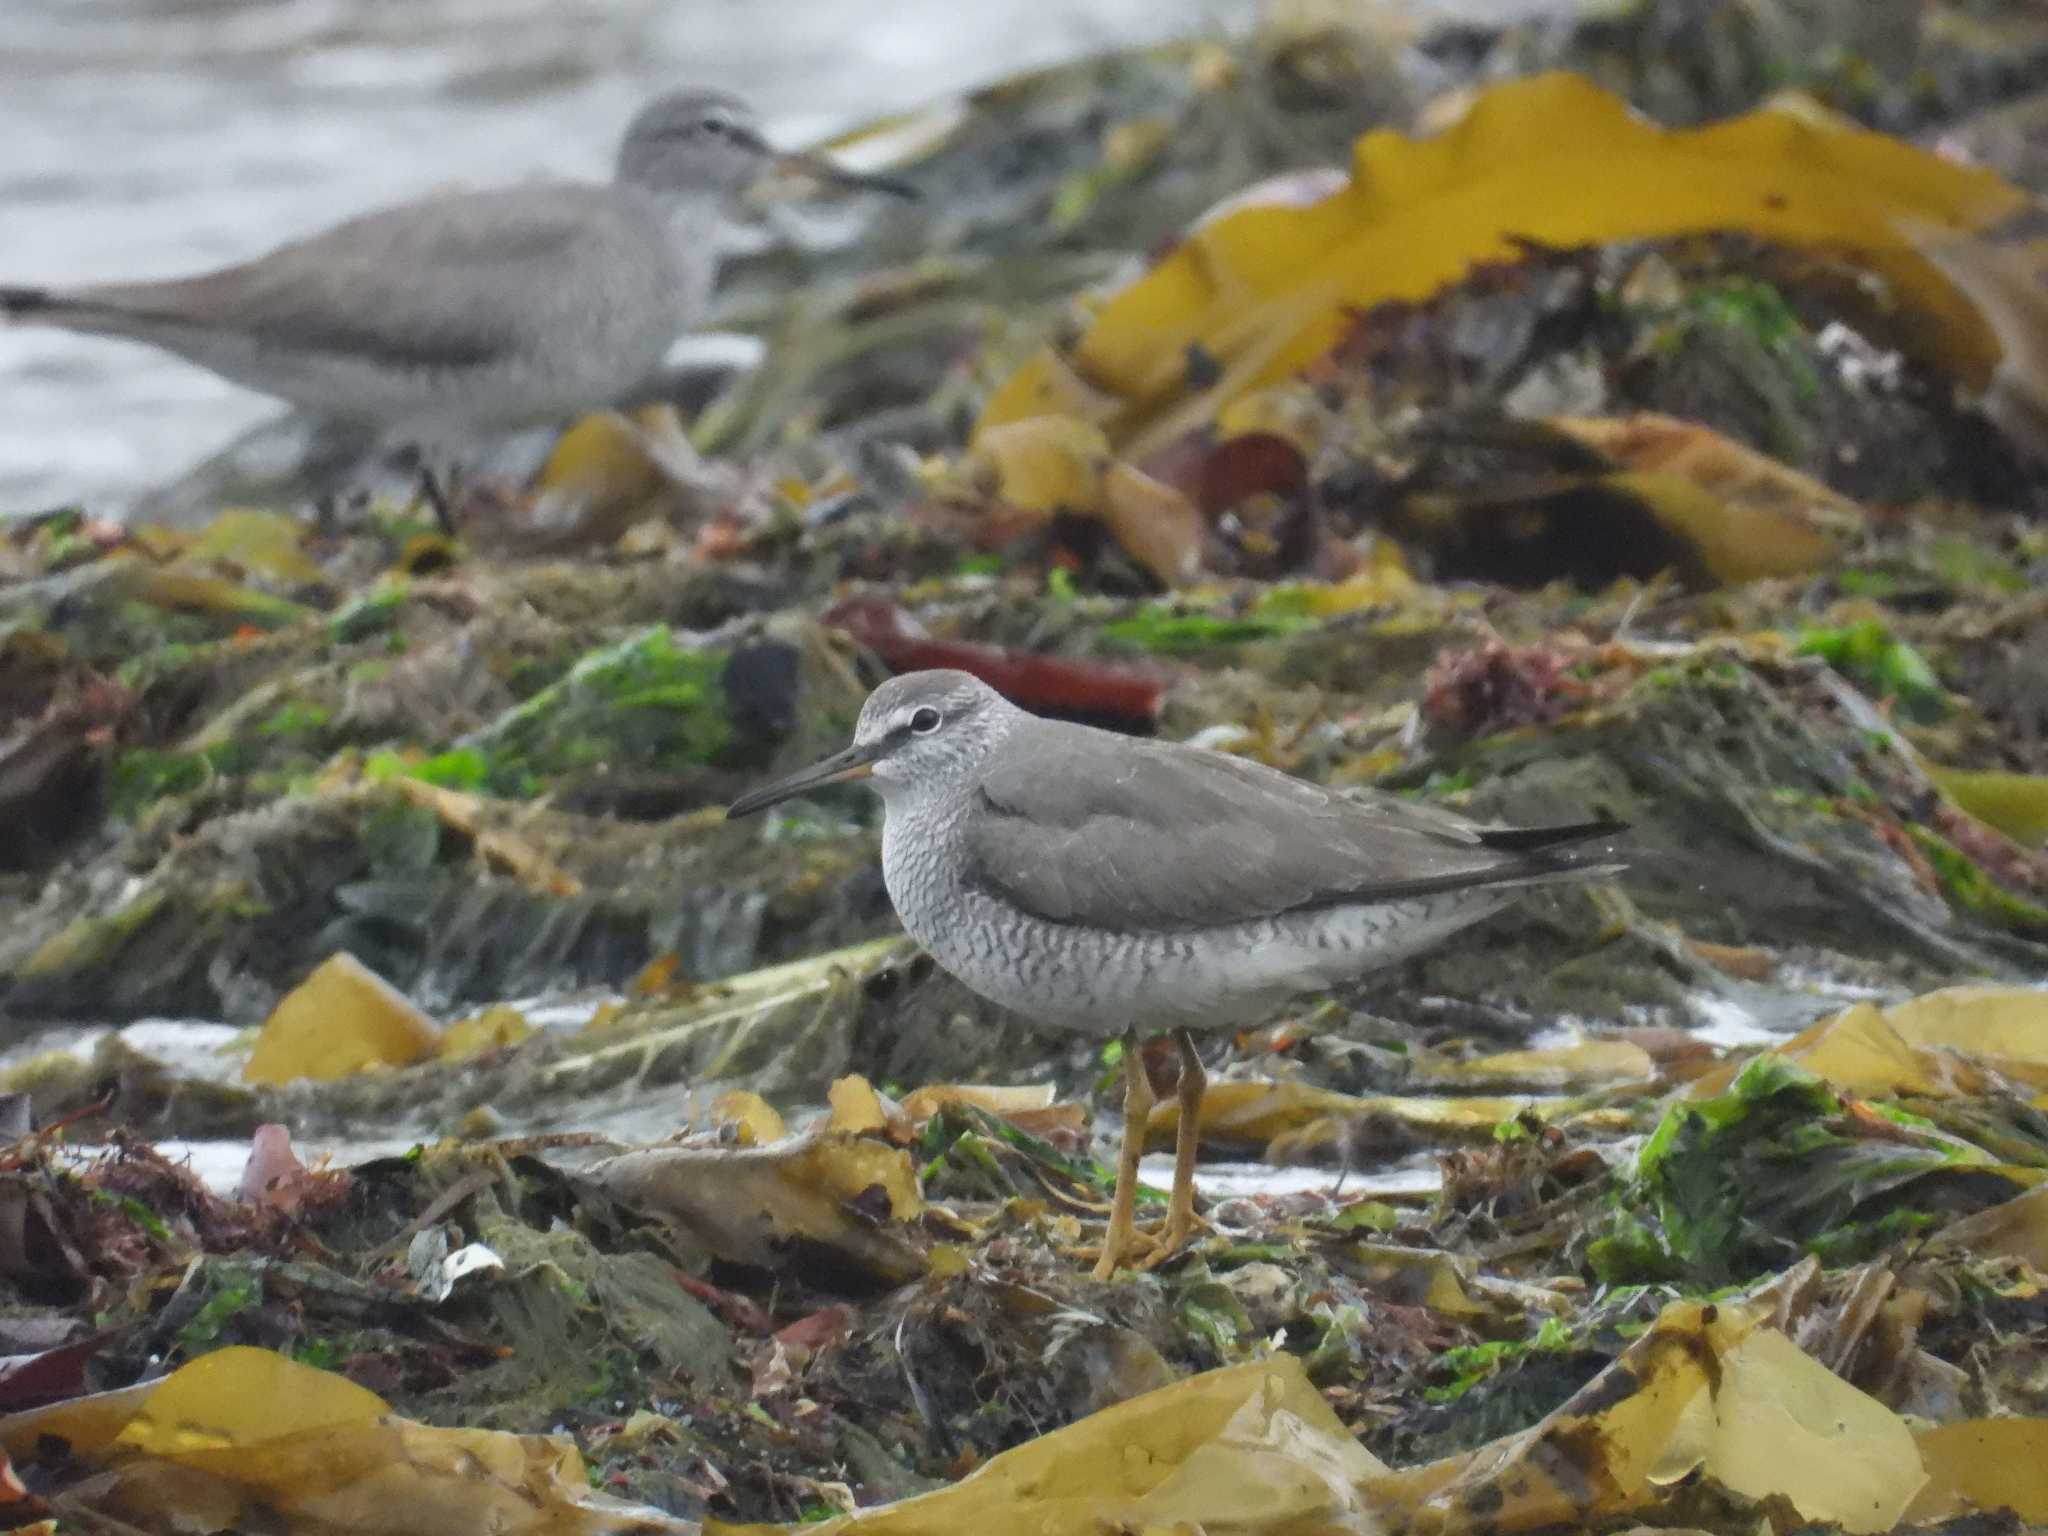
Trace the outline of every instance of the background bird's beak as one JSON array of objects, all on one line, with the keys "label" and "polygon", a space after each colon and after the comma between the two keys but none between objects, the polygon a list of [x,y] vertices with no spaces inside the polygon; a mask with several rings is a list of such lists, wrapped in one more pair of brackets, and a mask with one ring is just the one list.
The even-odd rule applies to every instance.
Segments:
[{"label": "background bird's beak", "polygon": [[855,172],[840,166],[824,156],[805,152],[777,154],[774,161],[776,169],[809,177],[829,185],[850,189],[880,192],[910,200],[917,200],[921,195],[915,186],[892,176]]},{"label": "background bird's beak", "polygon": [[882,743],[856,743],[837,754],[768,786],[743,796],[726,809],[727,820],[746,816],[820,786],[866,778],[872,774],[874,763],[886,750]]}]

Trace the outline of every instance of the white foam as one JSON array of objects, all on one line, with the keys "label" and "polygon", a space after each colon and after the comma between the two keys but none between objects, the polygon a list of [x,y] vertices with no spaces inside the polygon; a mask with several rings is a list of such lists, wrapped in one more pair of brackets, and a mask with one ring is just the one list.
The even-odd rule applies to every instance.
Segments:
[{"label": "white foam", "polygon": [[[1379,1196],[1434,1194],[1441,1186],[1441,1174],[1433,1161],[1426,1165],[1410,1164],[1346,1173],[1333,1166],[1278,1166],[1247,1162],[1198,1164],[1195,1177],[1196,1189],[1207,1197],[1220,1199],[1262,1195],[1285,1195],[1332,1191],[1342,1179],[1341,1194]],[[1172,1184],[1173,1158],[1162,1154],[1145,1158],[1140,1165],[1140,1178],[1151,1187],[1166,1189]]]}]

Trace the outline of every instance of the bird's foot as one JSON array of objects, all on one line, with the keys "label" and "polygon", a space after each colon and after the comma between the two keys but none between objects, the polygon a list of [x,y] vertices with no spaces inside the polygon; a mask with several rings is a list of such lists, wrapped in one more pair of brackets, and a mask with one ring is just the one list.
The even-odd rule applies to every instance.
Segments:
[{"label": "bird's foot", "polygon": [[1145,1256],[1131,1267],[1150,1270],[1178,1256],[1193,1242],[1200,1238],[1214,1235],[1216,1228],[1205,1218],[1191,1211],[1182,1220],[1170,1215],[1157,1232],[1143,1232],[1139,1234],[1150,1246]]},{"label": "bird's foot", "polygon": [[1154,1229],[1134,1225],[1121,1237],[1106,1231],[1103,1243],[1061,1249],[1068,1258],[1096,1261],[1094,1279],[1108,1279],[1120,1268],[1147,1272],[1179,1256],[1193,1242],[1216,1233],[1213,1224],[1198,1214],[1189,1211],[1185,1220],[1176,1222],[1171,1216]]},{"label": "bird's foot", "polygon": [[1153,1253],[1159,1239],[1157,1235],[1131,1222],[1120,1224],[1112,1217],[1100,1244],[1085,1244],[1063,1251],[1071,1258],[1096,1261],[1091,1275],[1098,1280],[1109,1280],[1121,1269],[1147,1269],[1166,1255]]},{"label": "bird's foot", "polygon": [[1120,1269],[1147,1269],[1158,1260],[1151,1252],[1157,1240],[1153,1235],[1134,1227],[1124,1234],[1106,1233],[1101,1245],[1086,1245],[1069,1251],[1073,1258],[1095,1260],[1091,1278],[1101,1281],[1111,1280]]}]

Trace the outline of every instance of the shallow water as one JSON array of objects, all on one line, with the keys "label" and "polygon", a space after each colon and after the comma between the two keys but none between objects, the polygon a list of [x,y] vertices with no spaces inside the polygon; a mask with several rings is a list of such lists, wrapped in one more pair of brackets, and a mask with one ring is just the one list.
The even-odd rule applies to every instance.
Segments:
[{"label": "shallow water", "polygon": [[[180,1082],[238,1082],[252,1032],[201,1020],[155,1018],[119,1027],[67,1026],[40,1032],[0,1052],[0,1070],[60,1049],[87,1061],[107,1035],[118,1035],[123,1044],[164,1064]],[[1441,1169],[1434,1154],[1417,1154],[1356,1166],[1278,1166],[1256,1161],[1208,1161],[1197,1169],[1196,1186],[1209,1199],[1317,1193],[1333,1196],[1417,1199],[1431,1196],[1441,1187]],[[627,1144],[659,1141],[684,1128],[712,1124],[717,1087],[678,1095],[672,1086],[615,1094],[601,1105],[578,1099],[567,1116],[513,1117],[502,1130],[508,1136],[566,1128],[599,1134]],[[307,1165],[350,1166],[438,1139],[438,1132],[424,1125],[394,1126],[390,1135],[370,1137],[294,1136],[294,1149]],[[165,1139],[155,1149],[171,1159],[186,1161],[207,1186],[223,1196],[236,1191],[250,1148],[246,1138],[215,1140]],[[513,1004],[538,1028],[572,1033],[581,1029],[610,995],[588,990],[574,996],[522,1000]],[[1173,1156],[1153,1153],[1140,1163],[1143,1181],[1161,1191],[1171,1186]],[[1104,1110],[1095,1126],[1103,1148],[1114,1146],[1115,1114]],[[1558,1030],[1532,1041],[1537,1046],[1572,1044],[1577,1031]],[[71,1145],[74,1155],[87,1160],[106,1149],[88,1142]],[[1782,1038],[1752,1026],[1743,1033],[1743,1044]],[[793,1119],[800,1128],[810,1117],[799,1112]]]},{"label": "shallow water", "polygon": [[[166,1065],[180,1081],[238,1082],[250,1032],[206,1021],[162,1018],[142,1020],[116,1029],[83,1025],[50,1030],[0,1052],[0,1070],[50,1051],[66,1049],[86,1061],[105,1037],[116,1033],[125,1045]],[[1209,1198],[1342,1191],[1347,1195],[1424,1196],[1436,1191],[1441,1178],[1434,1158],[1408,1158],[1381,1165],[1341,1170],[1335,1167],[1279,1167],[1257,1162],[1208,1162],[1199,1167],[1196,1185]],[[631,1143],[660,1140],[710,1112],[711,1095],[678,1097],[671,1087],[640,1094],[620,1095],[599,1110],[579,1102],[573,1128]],[[168,1139],[154,1143],[160,1154],[188,1163],[206,1186],[223,1195],[235,1192],[250,1150],[247,1139],[201,1140]],[[294,1148],[304,1162],[347,1167],[377,1157],[399,1154],[434,1135],[418,1127],[412,1133],[370,1138],[294,1137]],[[531,1000],[517,1004],[531,1022],[545,1029],[579,1030],[604,999],[593,992],[573,999]],[[1154,1154],[1141,1163],[1144,1181],[1162,1190],[1171,1185],[1173,1158]],[[88,1142],[71,1145],[72,1154],[87,1160],[106,1149]],[[508,1123],[506,1135],[543,1127]],[[1113,1118],[1106,1115],[1099,1129],[1113,1133]]]}]

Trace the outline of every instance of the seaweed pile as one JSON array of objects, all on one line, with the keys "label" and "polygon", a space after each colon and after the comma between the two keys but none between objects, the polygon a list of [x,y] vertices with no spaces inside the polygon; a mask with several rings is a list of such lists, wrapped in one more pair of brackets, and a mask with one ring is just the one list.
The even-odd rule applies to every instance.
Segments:
[{"label": "seaweed pile", "polygon": [[[0,1023],[11,1045],[0,1225],[0,1528],[469,1533],[763,1529],[1132,1531],[2013,1530],[2048,1520],[2048,769],[2047,22],[2026,4],[1671,4],[1518,25],[1365,33],[1311,19],[1049,71],[887,130],[927,211],[772,230],[728,275],[724,321],[770,343],[760,368],[691,382],[689,400],[577,422],[529,484],[487,484],[447,528],[383,494],[296,512],[302,482],[253,483],[287,425],[166,491],[161,522],[61,509],[0,528]],[[728,825],[735,793],[836,746],[882,676],[966,666],[1029,707],[1505,819],[1611,813],[1632,824],[1623,877],[1535,897],[1457,943],[1219,1040],[1201,1126],[1209,1236],[1154,1270],[1098,1284],[1075,1257],[1107,1215],[1102,1147],[1121,1059],[978,1001],[899,936],[877,872],[875,808],[838,791]],[[164,1016],[217,1021],[218,1051],[165,1048]],[[1159,1051],[1152,1143],[1173,1145],[1172,1051]],[[200,1176],[184,1150],[231,1144],[240,1179]]]}]

